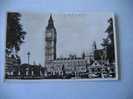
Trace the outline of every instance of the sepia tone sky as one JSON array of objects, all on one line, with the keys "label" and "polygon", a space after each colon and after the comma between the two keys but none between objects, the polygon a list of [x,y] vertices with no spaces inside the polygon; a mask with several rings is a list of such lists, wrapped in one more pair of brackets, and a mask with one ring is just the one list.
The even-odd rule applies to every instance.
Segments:
[{"label": "sepia tone sky", "polygon": [[[87,53],[91,51],[93,42],[96,41],[97,47],[97,48],[101,48],[102,39],[106,37],[107,33],[106,35],[105,31],[108,25],[107,22],[108,18],[113,16],[109,13],[86,13],[78,14],[80,13],[71,14],[66,13],[64,14],[52,14],[55,26],[57,33],[57,57],[68,57],[69,54],[75,54],[78,56],[80,56],[81,55],[83,51]],[[45,48],[44,50],[45,44],[44,40],[45,36],[45,29],[48,23],[48,18],[49,20],[50,13],[37,13],[21,12],[22,17],[21,18],[21,22],[23,26],[23,29],[27,32],[26,36],[25,41],[26,42],[21,45],[21,49],[19,53],[19,54],[21,57],[22,64],[23,63],[27,63],[27,54],[28,50],[31,54],[30,57],[30,64],[34,64],[33,63],[44,65],[44,54]]]}]

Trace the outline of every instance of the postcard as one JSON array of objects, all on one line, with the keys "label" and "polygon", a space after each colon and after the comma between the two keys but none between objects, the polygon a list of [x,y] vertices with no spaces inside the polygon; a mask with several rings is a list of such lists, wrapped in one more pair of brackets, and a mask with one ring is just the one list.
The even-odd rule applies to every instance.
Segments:
[{"label": "postcard", "polygon": [[118,70],[117,47],[117,40],[116,33],[115,18],[114,14],[110,13],[54,13],[50,13],[16,12],[8,12],[7,15],[6,38],[5,50],[6,54],[5,59],[6,57],[5,68],[5,75],[4,79],[13,80],[85,80],[118,80]]}]

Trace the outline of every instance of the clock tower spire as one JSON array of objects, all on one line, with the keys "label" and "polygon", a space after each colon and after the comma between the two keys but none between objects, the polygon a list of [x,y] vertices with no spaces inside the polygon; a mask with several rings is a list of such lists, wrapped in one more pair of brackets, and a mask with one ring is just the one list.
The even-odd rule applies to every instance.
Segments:
[{"label": "clock tower spire", "polygon": [[53,18],[52,17],[52,13],[49,18],[47,28],[46,26],[45,37],[45,63],[46,65],[49,61],[57,59],[56,58],[56,30],[54,24]]}]

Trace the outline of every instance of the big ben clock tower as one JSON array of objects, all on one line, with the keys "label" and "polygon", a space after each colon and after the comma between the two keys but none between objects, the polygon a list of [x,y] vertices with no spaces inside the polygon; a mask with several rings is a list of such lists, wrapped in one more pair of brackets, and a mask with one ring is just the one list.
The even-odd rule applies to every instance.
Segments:
[{"label": "big ben clock tower", "polygon": [[46,65],[49,61],[57,59],[56,58],[56,31],[52,17],[52,15],[50,15],[50,17],[48,21],[48,26],[46,27],[45,36],[45,63]]}]

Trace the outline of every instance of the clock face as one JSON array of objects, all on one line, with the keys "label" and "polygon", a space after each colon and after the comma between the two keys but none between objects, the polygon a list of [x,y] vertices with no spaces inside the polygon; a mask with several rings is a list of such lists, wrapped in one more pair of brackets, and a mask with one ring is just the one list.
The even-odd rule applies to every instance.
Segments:
[{"label": "clock face", "polygon": [[51,31],[50,33],[49,31],[47,34],[47,37],[51,37],[52,35]]}]

